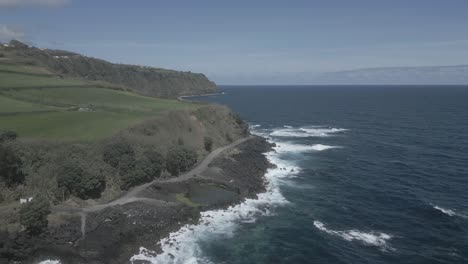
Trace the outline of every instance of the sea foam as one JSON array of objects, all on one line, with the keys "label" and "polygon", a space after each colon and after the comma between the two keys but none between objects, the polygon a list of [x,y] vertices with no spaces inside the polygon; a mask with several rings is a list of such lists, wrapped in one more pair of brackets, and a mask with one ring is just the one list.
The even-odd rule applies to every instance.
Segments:
[{"label": "sea foam", "polygon": [[277,142],[276,145],[275,149],[279,152],[289,152],[296,153],[307,152],[322,151],[335,148],[341,148],[338,146],[332,146],[320,144],[309,145],[301,144],[295,144],[283,142]]},{"label": "sea foam", "polygon": [[62,263],[58,260],[45,260],[38,263],[39,264],[60,264]]},{"label": "sea foam", "polygon": [[347,129],[341,128],[314,127],[302,127],[296,128],[288,126],[283,127],[285,128],[276,129],[269,134],[270,136],[275,137],[304,137],[302,138],[309,137],[327,137],[337,133],[347,131]]},{"label": "sea foam", "polygon": [[314,226],[318,229],[331,235],[334,235],[342,238],[347,241],[359,241],[366,245],[377,246],[383,250],[387,250],[392,249],[386,242],[392,238],[392,236],[385,233],[370,231],[372,232],[364,232],[357,230],[352,229],[352,230],[337,231],[326,228],[322,222],[318,221],[314,221]]},{"label": "sea foam", "polygon": [[199,223],[195,225],[186,225],[177,231],[169,234],[169,236],[159,241],[162,251],[159,255],[145,248],[140,248],[140,252],[129,260],[132,262],[139,260],[144,260],[154,263],[212,263],[203,253],[199,246],[199,242],[218,238],[231,237],[239,226],[243,224],[255,222],[259,216],[267,216],[275,214],[273,208],[289,203],[281,193],[279,185],[285,178],[292,177],[301,170],[290,161],[283,160],[279,158],[278,152],[274,151],[265,154],[268,160],[277,167],[269,169],[265,175],[266,183],[266,192],[258,194],[256,199],[247,199],[240,204],[232,206],[224,210],[214,210],[202,212]]},{"label": "sea foam", "polygon": [[436,205],[435,207],[434,205],[434,209],[438,210],[445,214],[450,216],[454,216],[458,214],[453,210],[443,208]]}]

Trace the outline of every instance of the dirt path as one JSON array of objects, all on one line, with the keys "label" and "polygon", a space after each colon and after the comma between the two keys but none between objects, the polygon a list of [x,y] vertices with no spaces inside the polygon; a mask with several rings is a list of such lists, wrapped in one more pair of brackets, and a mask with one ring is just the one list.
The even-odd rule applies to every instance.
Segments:
[{"label": "dirt path", "polygon": [[141,197],[137,197],[137,195],[150,186],[155,183],[174,182],[180,182],[188,180],[195,177],[203,172],[213,160],[226,150],[234,147],[244,142],[253,138],[255,136],[249,136],[237,140],[226,146],[216,149],[210,153],[194,168],[188,172],[178,177],[162,180],[157,179],[151,182],[135,187],[121,197],[115,200],[105,204],[98,204],[83,208],[62,207],[58,206],[52,208],[52,212],[72,213],[76,213],[80,215],[81,219],[81,225],[82,239],[85,239],[86,218],[88,213],[102,210],[109,207],[140,201],[161,205],[171,205],[172,203],[154,199]]}]

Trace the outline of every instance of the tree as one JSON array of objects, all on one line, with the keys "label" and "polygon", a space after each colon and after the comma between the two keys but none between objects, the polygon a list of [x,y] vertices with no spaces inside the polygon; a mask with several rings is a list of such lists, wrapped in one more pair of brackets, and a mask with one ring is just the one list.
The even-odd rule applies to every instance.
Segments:
[{"label": "tree", "polygon": [[159,177],[163,169],[164,165],[164,157],[158,152],[154,150],[148,150],[144,152],[143,153],[143,158],[148,160],[148,166],[145,167],[146,172],[152,176],[152,178],[156,178]]},{"label": "tree", "polygon": [[25,227],[27,232],[34,234],[40,233],[47,227],[48,223],[47,217],[50,212],[50,203],[46,198],[42,196],[35,197],[31,202],[22,205],[19,213],[20,219],[20,223]]},{"label": "tree", "polygon": [[134,158],[135,154],[135,153],[131,145],[127,141],[123,140],[117,140],[119,141],[109,143],[104,147],[103,158],[105,162],[114,167],[118,167],[119,166],[121,161],[130,158]]},{"label": "tree", "polygon": [[96,198],[100,197],[101,193],[105,188],[105,179],[103,175],[99,174],[92,174],[88,172],[82,168],[70,162],[71,163],[66,164],[60,169],[57,177],[57,181],[59,188],[63,188],[68,194],[72,194],[82,199]]},{"label": "tree", "polygon": [[169,173],[174,176],[178,176],[182,172],[184,172],[188,170],[192,167],[197,163],[197,156],[196,152],[192,150],[185,147],[178,146],[169,150],[167,154],[166,163],[166,168]]},{"label": "tree", "polygon": [[17,133],[15,131],[7,130],[3,130],[5,131],[0,131],[0,143],[6,142],[9,141],[14,141],[17,137]]},{"label": "tree", "polygon": [[4,181],[7,186],[11,186],[15,184],[19,184],[23,182],[25,177],[21,169],[22,165],[22,161],[18,156],[11,148],[1,145],[0,146],[0,178]]},{"label": "tree", "polygon": [[212,150],[213,142],[212,138],[208,137],[204,137],[204,146],[206,151],[211,152]]},{"label": "tree", "polygon": [[144,183],[149,182],[155,178],[160,176],[161,172],[163,168],[163,158],[161,154],[153,150],[148,150],[143,153],[142,157],[136,160],[129,162],[121,162],[121,172],[120,176],[121,182],[121,188],[125,190],[129,189],[131,187]]},{"label": "tree", "polygon": [[149,174],[145,173],[145,171],[140,168],[138,168],[134,167],[133,170],[130,171],[124,174],[120,175],[121,184],[121,189],[123,190],[127,190],[130,188],[139,184],[145,183],[151,181],[151,178]]}]

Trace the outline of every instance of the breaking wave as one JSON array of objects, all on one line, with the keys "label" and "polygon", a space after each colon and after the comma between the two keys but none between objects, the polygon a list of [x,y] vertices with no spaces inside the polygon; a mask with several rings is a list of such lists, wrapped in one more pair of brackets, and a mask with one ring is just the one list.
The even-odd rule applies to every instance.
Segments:
[{"label": "breaking wave", "polygon": [[39,264],[60,264],[62,263],[58,260],[45,260],[38,263]]},{"label": "breaking wave", "polygon": [[314,221],[314,226],[318,229],[331,235],[339,236],[340,237],[347,241],[359,241],[364,244],[372,246],[376,246],[384,250],[393,249],[387,245],[387,241],[391,239],[392,235],[387,234],[373,231],[369,232],[364,232],[357,230],[351,230],[339,231],[327,229],[323,223],[319,221]]},{"label": "breaking wave", "polygon": [[285,178],[294,177],[294,175],[300,171],[300,168],[294,165],[291,161],[283,160],[279,158],[278,152],[273,151],[265,154],[267,158],[271,163],[276,165],[276,168],[269,169],[265,175],[266,181],[266,192],[258,194],[256,199],[246,199],[243,203],[232,206],[224,210],[214,210],[202,212],[199,223],[195,225],[186,225],[177,231],[169,234],[169,236],[158,242],[163,252],[159,255],[147,249],[142,247],[137,255],[133,256],[130,260],[133,263],[139,260],[144,260],[154,263],[211,263],[209,259],[204,256],[198,242],[216,238],[230,237],[239,226],[246,223],[254,223],[259,216],[268,216],[274,214],[273,208],[279,206],[289,203],[281,193],[279,186]]},{"label": "breaking wave", "polygon": [[278,142],[275,149],[279,152],[291,152],[295,153],[306,152],[321,151],[336,148],[341,148],[338,146],[332,146],[320,144],[309,145],[299,144],[295,144],[282,142]]},{"label": "breaking wave", "polygon": [[337,128],[315,127],[302,127],[296,128],[289,126],[284,126],[284,128],[276,129],[269,134],[270,136],[275,137],[304,137],[302,138],[309,137],[327,137],[337,133],[347,131],[347,129],[341,128]]},{"label": "breaking wave", "polygon": [[443,208],[438,206],[434,206],[434,209],[438,210],[445,214],[451,216],[453,216],[457,215],[455,211],[448,209]]},{"label": "breaking wave", "polygon": [[436,205],[433,205],[433,208],[447,215],[452,217],[455,216],[460,217],[466,219],[468,219],[468,215],[460,213],[456,211],[451,209],[447,209]]}]

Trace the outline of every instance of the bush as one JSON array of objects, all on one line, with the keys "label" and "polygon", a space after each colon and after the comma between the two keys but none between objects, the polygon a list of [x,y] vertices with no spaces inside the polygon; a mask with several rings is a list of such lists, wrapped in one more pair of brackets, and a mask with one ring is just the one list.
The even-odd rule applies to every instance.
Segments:
[{"label": "bush", "polygon": [[245,122],[244,121],[239,114],[235,113],[232,113],[232,115],[235,121],[238,125],[243,125]]},{"label": "bush", "polygon": [[208,137],[205,137],[204,140],[204,146],[206,151],[211,152],[212,150],[213,142],[212,138]]},{"label": "bush", "polygon": [[17,137],[17,133],[14,131],[8,130],[4,130],[6,131],[0,131],[0,143],[2,143],[8,141],[14,141]]},{"label": "bush", "polygon": [[154,150],[149,150],[144,152],[141,158],[137,160],[129,160],[129,162],[122,162],[121,164],[125,166],[121,169],[125,172],[120,174],[121,184],[121,189],[126,190],[134,186],[152,181],[155,178],[159,177],[163,168],[164,161],[162,155]]},{"label": "bush", "polygon": [[135,165],[136,161],[134,156],[128,155],[123,155],[119,158],[121,159],[118,166],[120,176],[130,172],[134,170]]},{"label": "bush", "polygon": [[134,158],[135,154],[133,149],[131,145],[127,141],[121,140],[119,141],[113,142],[108,144],[104,147],[103,158],[105,162],[114,167],[118,167],[122,161],[127,159],[130,158]]},{"label": "bush", "polygon": [[57,180],[58,186],[64,190],[68,194],[72,194],[82,199],[99,198],[101,193],[105,188],[105,179],[103,175],[99,174],[95,175],[88,172],[84,170],[80,167],[71,163],[69,164],[65,164],[60,170]]},{"label": "bush", "polygon": [[25,177],[21,169],[22,165],[21,159],[16,154],[11,148],[0,145],[0,177],[8,187],[9,187],[15,184],[19,184],[23,182]]},{"label": "bush", "polygon": [[148,177],[148,175],[144,173],[144,171],[136,169],[121,175],[120,177],[121,183],[120,181],[120,186],[122,190],[128,190],[128,189],[141,183],[149,182],[150,180]]},{"label": "bush", "polygon": [[226,133],[226,135],[225,136],[227,141],[231,143],[233,142],[233,139],[230,133]]},{"label": "bush", "polygon": [[197,163],[197,156],[196,152],[185,147],[175,147],[168,151],[166,159],[166,168],[169,173],[174,176],[178,176],[182,172],[188,171],[192,167]]},{"label": "bush", "polygon": [[181,146],[185,145],[184,144],[184,142],[183,138],[179,137],[177,141],[177,144]]},{"label": "bush", "polygon": [[19,213],[20,219],[20,223],[25,227],[27,232],[31,233],[36,234],[40,233],[47,227],[48,223],[47,217],[50,212],[50,202],[44,197],[40,196],[35,198],[30,202],[23,205],[22,206]]},{"label": "bush", "polygon": [[164,167],[164,157],[158,152],[154,150],[148,150],[143,153],[143,157],[149,161],[149,164],[145,167],[145,171],[149,174],[154,178],[155,178],[159,177]]}]

